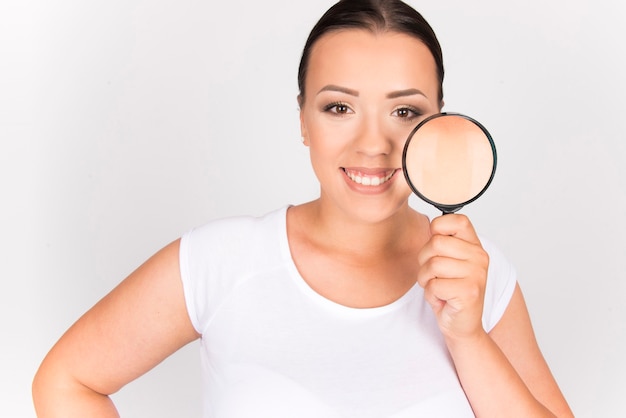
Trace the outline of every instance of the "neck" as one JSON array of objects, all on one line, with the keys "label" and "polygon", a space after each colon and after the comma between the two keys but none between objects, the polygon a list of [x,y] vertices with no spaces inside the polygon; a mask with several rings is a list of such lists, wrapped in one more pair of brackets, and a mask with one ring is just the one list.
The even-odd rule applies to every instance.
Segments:
[{"label": "neck", "polygon": [[389,217],[378,219],[374,216],[355,217],[353,213],[349,214],[333,205],[324,205],[322,199],[318,199],[307,204],[300,206],[301,210],[300,216],[301,225],[310,225],[309,232],[310,239],[320,245],[339,253],[346,253],[375,258],[406,250],[428,231],[427,227],[428,223],[426,218],[409,207],[407,202]]}]

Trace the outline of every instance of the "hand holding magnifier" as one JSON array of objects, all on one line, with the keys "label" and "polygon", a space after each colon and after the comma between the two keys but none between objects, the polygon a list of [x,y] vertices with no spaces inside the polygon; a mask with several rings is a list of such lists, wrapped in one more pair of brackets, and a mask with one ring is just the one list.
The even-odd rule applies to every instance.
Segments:
[{"label": "hand holding magnifier", "polygon": [[443,214],[454,213],[483,194],[491,182],[495,174],[497,156],[494,142],[486,128],[470,117],[456,113],[440,113],[429,117],[420,123],[410,134],[405,145],[402,158],[403,173],[412,191],[423,200],[441,210]]}]

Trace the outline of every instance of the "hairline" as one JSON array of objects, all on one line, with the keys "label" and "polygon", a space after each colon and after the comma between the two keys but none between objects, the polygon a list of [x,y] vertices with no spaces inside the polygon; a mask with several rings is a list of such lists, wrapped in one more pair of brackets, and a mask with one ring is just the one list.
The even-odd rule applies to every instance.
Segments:
[{"label": "hairline", "polygon": [[[314,42],[310,45],[306,65],[306,69],[302,72],[303,88],[307,77],[312,55],[315,50],[317,45],[320,41],[328,36],[353,30],[357,30],[367,32],[375,36],[379,36],[389,34],[406,35],[418,41],[427,47],[430,54],[436,62],[436,58],[425,41],[414,33],[394,27],[386,22],[383,25],[371,18],[371,24],[366,26],[361,22],[353,24],[346,24],[341,26],[337,26],[327,30],[323,34],[316,38]],[[300,92],[297,97],[299,107],[302,108],[304,104],[304,98]],[[439,100],[443,100],[442,96]],[[439,74],[436,75],[439,79]],[[302,90],[306,92],[304,88]]]}]

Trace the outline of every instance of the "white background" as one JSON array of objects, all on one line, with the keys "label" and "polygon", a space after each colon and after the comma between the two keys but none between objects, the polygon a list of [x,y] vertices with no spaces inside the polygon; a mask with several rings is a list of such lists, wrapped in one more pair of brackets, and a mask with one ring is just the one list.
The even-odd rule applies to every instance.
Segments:
[{"label": "white background", "polygon": [[[296,72],[302,45],[310,28],[332,1],[267,0],[215,2],[191,0],[44,0],[0,2],[0,417],[33,417],[29,386],[40,360],[67,327],[152,253],[193,226],[217,217],[239,214],[259,215],[288,203],[299,203],[316,197],[317,185],[300,140],[296,99]],[[500,245],[516,265],[541,347],[577,417],[626,417],[626,273],[626,125],[625,3],[620,0],[593,0],[504,2],[500,1],[425,0],[412,2],[434,26],[444,49],[446,110],[468,113],[486,125],[496,140],[500,164],[491,190],[465,210],[479,230]],[[123,416],[145,417],[199,416],[198,344],[193,343],[114,396]]]}]

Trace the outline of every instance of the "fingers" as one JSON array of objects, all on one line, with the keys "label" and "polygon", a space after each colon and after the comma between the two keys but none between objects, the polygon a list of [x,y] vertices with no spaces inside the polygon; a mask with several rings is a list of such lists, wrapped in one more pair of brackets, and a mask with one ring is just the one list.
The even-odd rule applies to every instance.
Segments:
[{"label": "fingers", "polygon": [[435,256],[430,258],[420,265],[417,276],[418,283],[423,287],[427,285],[429,280],[436,279],[471,279],[475,278],[479,280],[486,276],[488,265],[482,258],[469,259],[465,260],[440,256]]},{"label": "fingers", "polygon": [[479,257],[483,250],[481,245],[466,241],[455,236],[441,235],[433,235],[424,246],[418,255],[417,260],[420,266],[425,264],[430,259],[439,257],[456,259],[461,260],[467,260]]},{"label": "fingers", "polygon": [[472,308],[477,306],[476,302],[483,299],[483,289],[479,284],[457,279],[442,279],[436,278],[429,281],[424,288],[426,300],[435,308],[441,307],[446,304],[456,313]]},{"label": "fingers", "polygon": [[472,335],[482,330],[481,322],[484,296],[489,260],[471,223],[467,217],[462,215],[450,214],[434,219],[431,224],[431,236],[418,255],[419,268],[416,281],[424,288],[424,296],[436,315],[441,329],[446,336],[457,337]]},{"label": "fingers", "polygon": [[440,216],[432,220],[430,228],[431,235],[437,235],[452,236],[471,243],[480,244],[480,242],[472,224],[467,216],[459,214],[448,214],[446,215]]},{"label": "fingers", "polygon": [[[431,223],[431,237],[419,253],[417,261],[421,267],[425,265],[431,260],[438,264],[442,262],[439,258],[445,258],[469,261],[482,265],[488,265],[488,255],[483,249],[479,239],[475,231],[473,226],[467,217],[463,215],[449,214],[434,219]],[[449,274],[441,274],[446,270],[445,269],[437,269],[437,273],[434,277],[447,277],[452,278],[461,276],[454,275],[453,271]]]},{"label": "fingers", "polygon": [[451,338],[463,338],[477,335],[484,331],[482,327],[482,320],[484,288],[475,282],[459,279],[442,279],[436,278],[428,281],[424,289],[424,298],[430,305],[437,319],[440,329],[445,336]]}]

